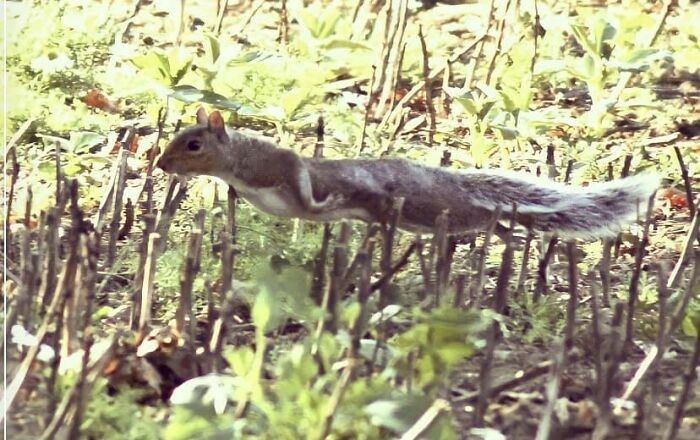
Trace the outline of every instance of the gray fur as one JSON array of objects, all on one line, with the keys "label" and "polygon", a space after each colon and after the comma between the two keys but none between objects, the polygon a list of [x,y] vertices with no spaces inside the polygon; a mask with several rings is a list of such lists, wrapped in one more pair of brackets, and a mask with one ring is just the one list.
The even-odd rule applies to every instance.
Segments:
[{"label": "gray fur", "polygon": [[[185,174],[206,174],[218,177],[240,190],[242,196],[261,209],[278,215],[324,221],[350,218],[365,221],[385,221],[395,198],[404,197],[404,205],[399,225],[404,229],[422,232],[433,231],[436,219],[444,210],[448,210],[448,229],[451,233],[484,230],[499,206],[505,220],[515,204],[517,212],[517,221],[536,230],[555,233],[563,237],[590,238],[615,235],[620,228],[646,209],[648,199],[660,185],[658,175],[646,174],[615,181],[577,187],[537,178],[527,174],[494,170],[456,170],[426,166],[400,159],[342,159],[338,160],[302,158],[289,150],[279,148],[269,141],[230,130],[221,138],[213,137],[203,125],[182,131],[168,146],[158,164],[167,171]],[[206,140],[205,147],[188,158],[183,146],[192,137]]]}]

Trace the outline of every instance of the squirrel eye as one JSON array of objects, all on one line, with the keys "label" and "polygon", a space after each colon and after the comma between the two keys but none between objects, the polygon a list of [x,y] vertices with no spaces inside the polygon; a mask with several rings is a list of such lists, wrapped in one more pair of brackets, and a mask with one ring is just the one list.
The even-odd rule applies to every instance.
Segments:
[{"label": "squirrel eye", "polygon": [[193,151],[197,151],[201,148],[201,144],[199,140],[193,139],[192,139],[187,142],[187,146],[188,150]]}]

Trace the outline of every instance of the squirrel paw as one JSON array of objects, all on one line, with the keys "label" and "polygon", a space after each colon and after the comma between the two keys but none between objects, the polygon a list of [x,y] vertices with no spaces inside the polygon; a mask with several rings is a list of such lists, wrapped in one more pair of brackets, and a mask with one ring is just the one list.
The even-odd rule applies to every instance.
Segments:
[{"label": "squirrel paw", "polygon": [[318,212],[323,211],[329,211],[340,208],[347,202],[347,198],[343,195],[338,193],[332,193],[327,195],[323,201],[314,203],[313,209]]}]

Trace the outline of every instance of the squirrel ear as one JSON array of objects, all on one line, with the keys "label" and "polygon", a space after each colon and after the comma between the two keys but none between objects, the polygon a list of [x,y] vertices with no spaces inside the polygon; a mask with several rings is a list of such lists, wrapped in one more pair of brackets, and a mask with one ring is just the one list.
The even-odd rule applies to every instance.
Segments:
[{"label": "squirrel ear", "polygon": [[219,111],[214,111],[209,115],[208,122],[208,126],[209,130],[220,136],[222,135],[226,135],[226,130],[223,118]]},{"label": "squirrel ear", "polygon": [[199,107],[199,108],[196,113],[197,123],[201,125],[207,124],[208,120],[208,117],[206,111],[203,107]]}]

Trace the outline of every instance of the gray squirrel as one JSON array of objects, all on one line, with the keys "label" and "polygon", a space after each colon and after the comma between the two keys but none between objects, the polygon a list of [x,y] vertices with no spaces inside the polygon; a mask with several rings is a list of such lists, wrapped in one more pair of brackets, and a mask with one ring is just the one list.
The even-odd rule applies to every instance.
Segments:
[{"label": "gray squirrel", "polygon": [[[280,148],[268,141],[239,133],[226,127],[221,114],[216,110],[208,116],[202,107],[197,111],[197,125],[183,130],[167,145],[157,163],[164,172],[187,176],[207,175],[217,177],[233,187],[239,195],[264,212],[275,215],[327,222],[343,219],[353,219],[369,222],[386,222],[395,198],[404,197],[404,202],[398,226],[402,229],[414,232],[429,232],[433,230],[438,216],[448,209],[448,233],[486,230],[499,206],[505,220],[515,204],[517,222],[534,230],[549,232],[568,238],[593,238],[611,236],[646,209],[648,199],[659,186],[659,178],[654,174],[644,174],[613,181],[578,187],[542,179],[523,173],[494,170],[456,170],[427,166],[401,159],[321,159],[301,157],[291,150]],[[502,236],[505,229],[500,225],[496,232]]]}]

